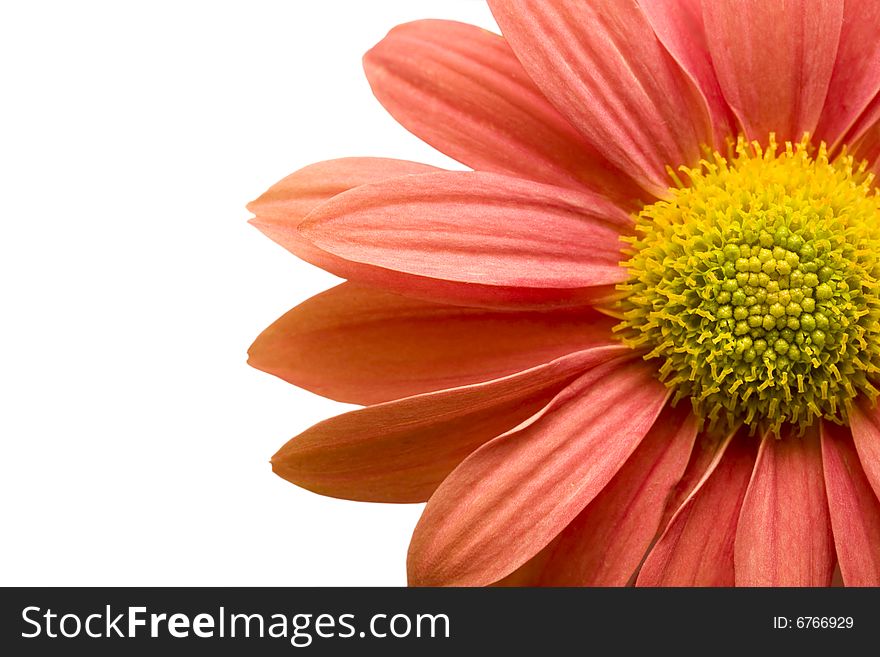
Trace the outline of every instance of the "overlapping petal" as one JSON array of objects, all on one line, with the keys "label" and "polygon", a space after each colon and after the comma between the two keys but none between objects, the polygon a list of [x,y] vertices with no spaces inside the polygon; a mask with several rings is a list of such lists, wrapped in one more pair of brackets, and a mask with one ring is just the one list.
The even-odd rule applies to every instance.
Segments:
[{"label": "overlapping petal", "polygon": [[834,547],[823,476],[821,448],[818,429],[814,427],[803,436],[797,436],[794,428],[786,428],[781,438],[769,432],[763,439],[738,523],[735,544],[735,572],[737,586],[830,586],[835,561]]},{"label": "overlapping petal", "polygon": [[536,420],[521,429],[495,439],[482,446],[458,466],[432,496],[413,535],[408,558],[409,579],[413,585],[484,585],[495,582],[525,563],[565,528],[613,477],[649,431],[667,398],[667,389],[654,378],[652,368],[638,359],[612,362],[592,369],[563,390]]},{"label": "overlapping petal", "polygon": [[821,442],[826,490],[837,556],[844,584],[848,586],[880,586],[880,502],[874,492],[863,470],[849,430],[823,421],[821,429]]},{"label": "overlapping petal", "polygon": [[841,32],[837,54],[824,107],[816,132],[816,138],[824,140],[831,146],[837,145],[868,105],[880,90],[880,41],[877,37],[880,32],[880,0],[845,0]]},{"label": "overlapping petal", "polygon": [[865,111],[859,118],[851,129],[847,141],[851,146],[850,151],[857,161],[865,160],[868,164],[868,170],[873,172],[876,176],[880,177],[880,94],[878,94]]},{"label": "overlapping petal", "polygon": [[637,586],[733,586],[735,582],[734,559],[734,542],[742,501],[748,486],[759,442],[741,432],[733,437],[728,437],[700,482],[676,513],[646,559],[637,580]]},{"label": "overlapping petal", "polygon": [[659,537],[668,525],[671,519],[700,484],[710,470],[715,467],[718,452],[726,447],[726,442],[718,440],[702,432],[696,439],[689,461],[681,478],[674,487],[668,499],[659,524],[660,531],[655,538]]},{"label": "overlapping petal", "polygon": [[598,195],[483,172],[450,172],[401,177],[382,183],[364,185],[333,198],[311,213],[298,229],[315,247],[363,267],[356,273],[328,268],[334,274],[416,297],[457,304],[514,307],[577,305],[614,296],[614,284],[625,279],[626,273],[620,266],[620,233],[632,230],[630,215]]},{"label": "overlapping petal", "polygon": [[645,194],[627,176],[611,165],[599,149],[586,142],[535,86],[503,38],[477,27],[452,21],[424,20],[397,26],[364,57],[364,67],[375,95],[392,116],[417,136],[444,153],[477,170],[507,174],[562,186],[587,187],[627,205]]},{"label": "overlapping petal", "polygon": [[562,0],[555,2],[540,0],[489,0],[489,5],[503,33],[530,76],[547,97],[590,142],[603,150],[614,164],[630,174],[648,190],[659,196],[666,194],[670,183],[666,167],[696,163],[700,156],[700,144],[712,142],[711,120],[701,94],[657,38],[648,21],[634,0]]},{"label": "overlapping petal", "polygon": [[681,478],[690,457],[698,427],[689,405],[684,403],[675,408],[666,408],[636,450],[605,488],[565,529],[554,542],[538,577],[533,583],[546,586],[625,586],[641,562],[657,530],[667,500],[673,488]]},{"label": "overlapping petal", "polygon": [[639,5],[658,38],[700,91],[711,118],[716,148],[722,148],[730,136],[737,133],[735,120],[721,90],[709,53],[702,13],[701,0],[638,0]]},{"label": "overlapping petal", "polygon": [[324,161],[307,166],[285,177],[248,205],[248,209],[256,215],[250,222],[268,237],[307,262],[325,268],[333,267],[336,271],[345,272],[347,267],[353,270],[354,266],[317,249],[299,234],[298,227],[307,214],[336,195],[365,184],[382,181],[407,175],[441,171],[435,167],[414,162],[384,158],[354,157]]},{"label": "overlapping petal", "polygon": [[880,498],[880,407],[866,399],[862,398],[850,408],[850,426],[853,439],[862,467],[875,494]]},{"label": "overlapping petal", "polygon": [[774,131],[778,140],[798,141],[805,132],[814,133],[824,106],[831,79],[840,36],[843,17],[843,0],[792,0],[788,2],[767,2],[763,0],[710,0],[702,3],[704,23],[713,64],[724,95],[748,137],[766,143],[769,134]]},{"label": "overlapping petal", "polygon": [[249,350],[249,364],[299,386],[335,400],[359,404],[372,404],[446,388],[457,387],[508,376],[592,345],[613,342],[611,331],[615,321],[587,307],[546,311],[507,311],[434,304],[346,282],[304,302],[277,320],[259,336]]},{"label": "overlapping petal", "polygon": [[442,480],[467,456],[485,442],[519,425],[543,408],[560,390],[581,373],[628,351],[620,344],[581,351],[517,374],[484,383],[410,397],[353,411],[321,422],[287,442],[272,459],[273,469],[278,475],[302,487],[329,496],[366,501],[389,502],[421,502],[426,500]]}]

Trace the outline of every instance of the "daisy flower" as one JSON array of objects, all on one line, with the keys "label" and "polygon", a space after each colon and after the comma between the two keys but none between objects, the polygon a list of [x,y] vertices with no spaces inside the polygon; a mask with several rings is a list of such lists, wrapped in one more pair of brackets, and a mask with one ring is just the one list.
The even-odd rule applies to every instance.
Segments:
[{"label": "daisy flower", "polygon": [[836,578],[851,586],[880,585],[880,194],[880,0],[488,0],[503,36],[457,22],[429,20],[397,26],[364,57],[366,73],[377,99],[408,131],[474,170],[451,172],[408,161],[357,157],[312,164],[277,183],[250,205],[255,227],[302,259],[347,280],[289,311],[259,336],[250,351],[250,364],[315,393],[365,407],[321,422],[285,444],[271,461],[276,474],[316,493],[355,500],[427,504],[408,549],[408,578],[412,585],[829,585]]}]

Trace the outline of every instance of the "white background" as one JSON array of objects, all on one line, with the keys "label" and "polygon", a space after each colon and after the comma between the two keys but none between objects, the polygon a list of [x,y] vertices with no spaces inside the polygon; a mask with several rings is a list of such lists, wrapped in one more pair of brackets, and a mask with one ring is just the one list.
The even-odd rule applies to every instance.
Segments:
[{"label": "white background", "polygon": [[288,438],[346,407],[306,393],[245,365],[247,346],[262,329],[290,307],[335,283],[334,277],[302,263],[249,226],[244,205],[281,177],[313,161],[348,155],[391,156],[456,167],[396,124],[372,97],[359,58],[394,25],[421,17],[453,18],[495,29],[489,10],[479,0],[290,0],[275,2],[4,2],[0,11],[0,343],[3,352],[0,370],[0,585],[403,585],[408,539],[422,507],[367,504],[324,498],[296,488],[272,474],[267,460]]}]

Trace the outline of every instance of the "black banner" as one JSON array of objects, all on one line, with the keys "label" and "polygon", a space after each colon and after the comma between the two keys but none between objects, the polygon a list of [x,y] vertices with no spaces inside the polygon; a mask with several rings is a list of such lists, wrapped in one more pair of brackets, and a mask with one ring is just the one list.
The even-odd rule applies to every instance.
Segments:
[{"label": "black banner", "polygon": [[288,654],[341,655],[379,652],[388,655],[446,655],[455,650],[485,648],[522,654],[529,651],[574,650],[581,655],[612,650],[627,654],[651,646],[666,653],[693,654],[741,649],[760,655],[774,648],[843,650],[877,644],[880,637],[880,589],[418,589],[362,588],[2,588],[0,647],[6,655],[86,654],[93,655],[147,654],[175,655],[208,654]]}]

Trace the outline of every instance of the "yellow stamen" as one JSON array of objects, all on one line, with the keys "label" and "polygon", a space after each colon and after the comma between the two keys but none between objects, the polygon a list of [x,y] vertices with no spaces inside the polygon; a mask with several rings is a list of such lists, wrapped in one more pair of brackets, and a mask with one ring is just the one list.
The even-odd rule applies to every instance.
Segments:
[{"label": "yellow stamen", "polygon": [[741,422],[778,432],[784,422],[806,427],[819,417],[845,423],[848,404],[857,394],[878,395],[871,381],[880,371],[880,202],[872,175],[845,154],[829,162],[825,143],[814,149],[806,136],[799,144],[786,143],[781,153],[772,135],[767,148],[742,140],[730,144],[726,157],[717,151],[695,168],[683,167],[669,198],[646,207],[637,217],[636,235],[625,239],[629,281],[618,288],[626,294],[616,310],[623,319],[616,332],[627,345],[647,350],[646,358],[663,358],[659,376],[681,398],[690,398],[699,417],[724,429]]}]

